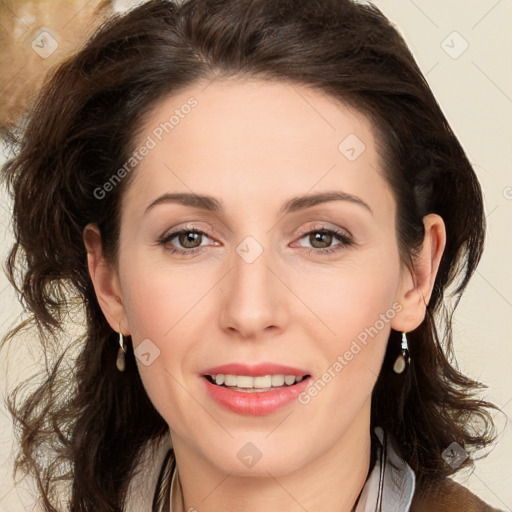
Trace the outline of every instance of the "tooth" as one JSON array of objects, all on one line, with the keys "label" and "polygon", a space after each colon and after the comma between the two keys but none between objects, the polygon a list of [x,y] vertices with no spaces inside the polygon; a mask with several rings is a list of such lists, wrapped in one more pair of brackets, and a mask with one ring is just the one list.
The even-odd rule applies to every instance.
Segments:
[{"label": "tooth", "polygon": [[280,374],[260,376],[254,377],[241,375],[219,374],[212,374],[211,378],[218,386],[223,384],[228,387],[237,387],[243,389],[253,389],[257,390],[281,387],[286,384],[288,386],[292,385],[303,380],[303,376],[284,375]]},{"label": "tooth", "polygon": [[249,376],[236,376],[236,382],[235,386],[241,388],[252,388],[253,386],[253,377]]},{"label": "tooth", "polygon": [[272,375],[271,378],[271,385],[274,387],[284,386],[285,379],[284,375]]},{"label": "tooth", "polygon": [[256,388],[267,388],[271,387],[272,383],[272,376],[270,375],[265,375],[267,376],[262,376],[254,377],[253,382],[253,387]]},{"label": "tooth", "polygon": [[227,386],[237,386],[237,377],[238,376],[227,374],[225,376],[224,384]]}]

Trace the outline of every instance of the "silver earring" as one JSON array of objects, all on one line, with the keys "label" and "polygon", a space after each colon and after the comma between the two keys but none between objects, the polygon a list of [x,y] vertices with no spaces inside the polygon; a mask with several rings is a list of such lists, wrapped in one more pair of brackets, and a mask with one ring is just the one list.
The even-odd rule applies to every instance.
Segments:
[{"label": "silver earring", "polygon": [[124,344],[124,339],[123,335],[120,331],[119,334],[119,344],[120,346],[118,350],[116,361],[116,366],[119,372],[124,372],[125,368],[125,359],[126,347]]},{"label": "silver earring", "polygon": [[408,366],[410,362],[410,357],[408,349],[408,345],[407,341],[406,332],[402,332],[401,352],[397,357],[394,363],[393,367],[393,371],[397,374],[402,374]]}]

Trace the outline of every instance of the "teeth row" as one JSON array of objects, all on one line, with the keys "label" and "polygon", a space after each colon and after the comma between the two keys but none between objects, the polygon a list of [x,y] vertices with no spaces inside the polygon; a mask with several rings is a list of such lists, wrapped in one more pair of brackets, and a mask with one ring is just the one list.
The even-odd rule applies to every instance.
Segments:
[{"label": "teeth row", "polygon": [[260,388],[279,387],[285,385],[292,385],[302,380],[303,376],[285,375],[270,375],[253,377],[251,376],[245,376],[225,374],[210,375],[217,385],[221,385],[223,384],[228,387],[251,388]]}]

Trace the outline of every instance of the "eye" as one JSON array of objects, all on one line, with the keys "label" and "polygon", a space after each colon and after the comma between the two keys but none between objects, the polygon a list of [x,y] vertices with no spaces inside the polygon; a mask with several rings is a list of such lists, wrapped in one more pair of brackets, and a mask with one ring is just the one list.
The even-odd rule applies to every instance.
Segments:
[{"label": "eye", "polygon": [[[182,254],[194,254],[200,251],[204,246],[202,243],[205,238],[209,238],[206,233],[195,228],[188,228],[184,228],[165,235],[159,239],[158,243],[166,247],[171,253]],[[179,244],[178,248],[175,244]]]},{"label": "eye", "polygon": [[[309,250],[309,254],[327,254],[340,251],[349,246],[354,245],[354,243],[349,235],[345,232],[332,228],[322,226],[315,229],[301,232],[299,242],[303,240],[310,243]],[[213,241],[205,232],[193,227],[186,227],[164,235],[158,240],[158,244],[163,246],[170,252],[174,254],[185,255],[195,254],[202,251],[209,244],[202,244],[207,239]],[[299,243],[299,247],[309,248],[302,243]]]},{"label": "eye", "polygon": [[[353,245],[353,242],[348,234],[342,231],[335,229],[322,226],[321,227],[301,233],[302,237],[298,240],[300,241],[304,240],[310,243],[310,247],[309,254],[327,254],[337,252],[349,246]],[[300,247],[309,247],[303,245],[301,242]],[[333,243],[337,241],[339,243]]]}]

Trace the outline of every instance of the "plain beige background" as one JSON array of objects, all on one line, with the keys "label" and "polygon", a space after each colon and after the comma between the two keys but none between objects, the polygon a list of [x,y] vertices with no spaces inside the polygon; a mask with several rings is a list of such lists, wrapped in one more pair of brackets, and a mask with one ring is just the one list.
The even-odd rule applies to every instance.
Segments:
[{"label": "plain beige background", "polygon": [[[511,330],[512,324],[512,231],[510,227],[512,215],[512,69],[510,65],[512,0],[375,0],[375,4],[394,22],[405,38],[451,125],[466,151],[481,181],[484,192],[488,224],[487,246],[483,259],[455,316],[455,349],[459,366],[470,376],[489,385],[482,395],[501,408],[495,416],[500,435],[498,444],[485,459],[478,461],[474,472],[459,474],[456,478],[490,504],[503,510],[512,511],[512,489],[509,483],[512,472],[512,428],[508,419],[512,414],[512,380],[511,376],[512,348]],[[11,464],[14,447],[11,421],[2,404],[0,411],[0,512],[18,512],[35,509],[28,481],[14,487],[11,476]],[[22,376],[28,376],[37,365],[37,351],[28,344],[11,351],[8,360],[2,353],[2,393]],[[3,273],[0,277],[0,336],[12,325],[22,311]],[[3,190],[0,199],[0,255],[3,260],[11,242],[9,201]],[[130,0],[117,1],[117,7],[120,11],[130,4]],[[6,364],[10,365],[9,374],[6,378]]]}]

